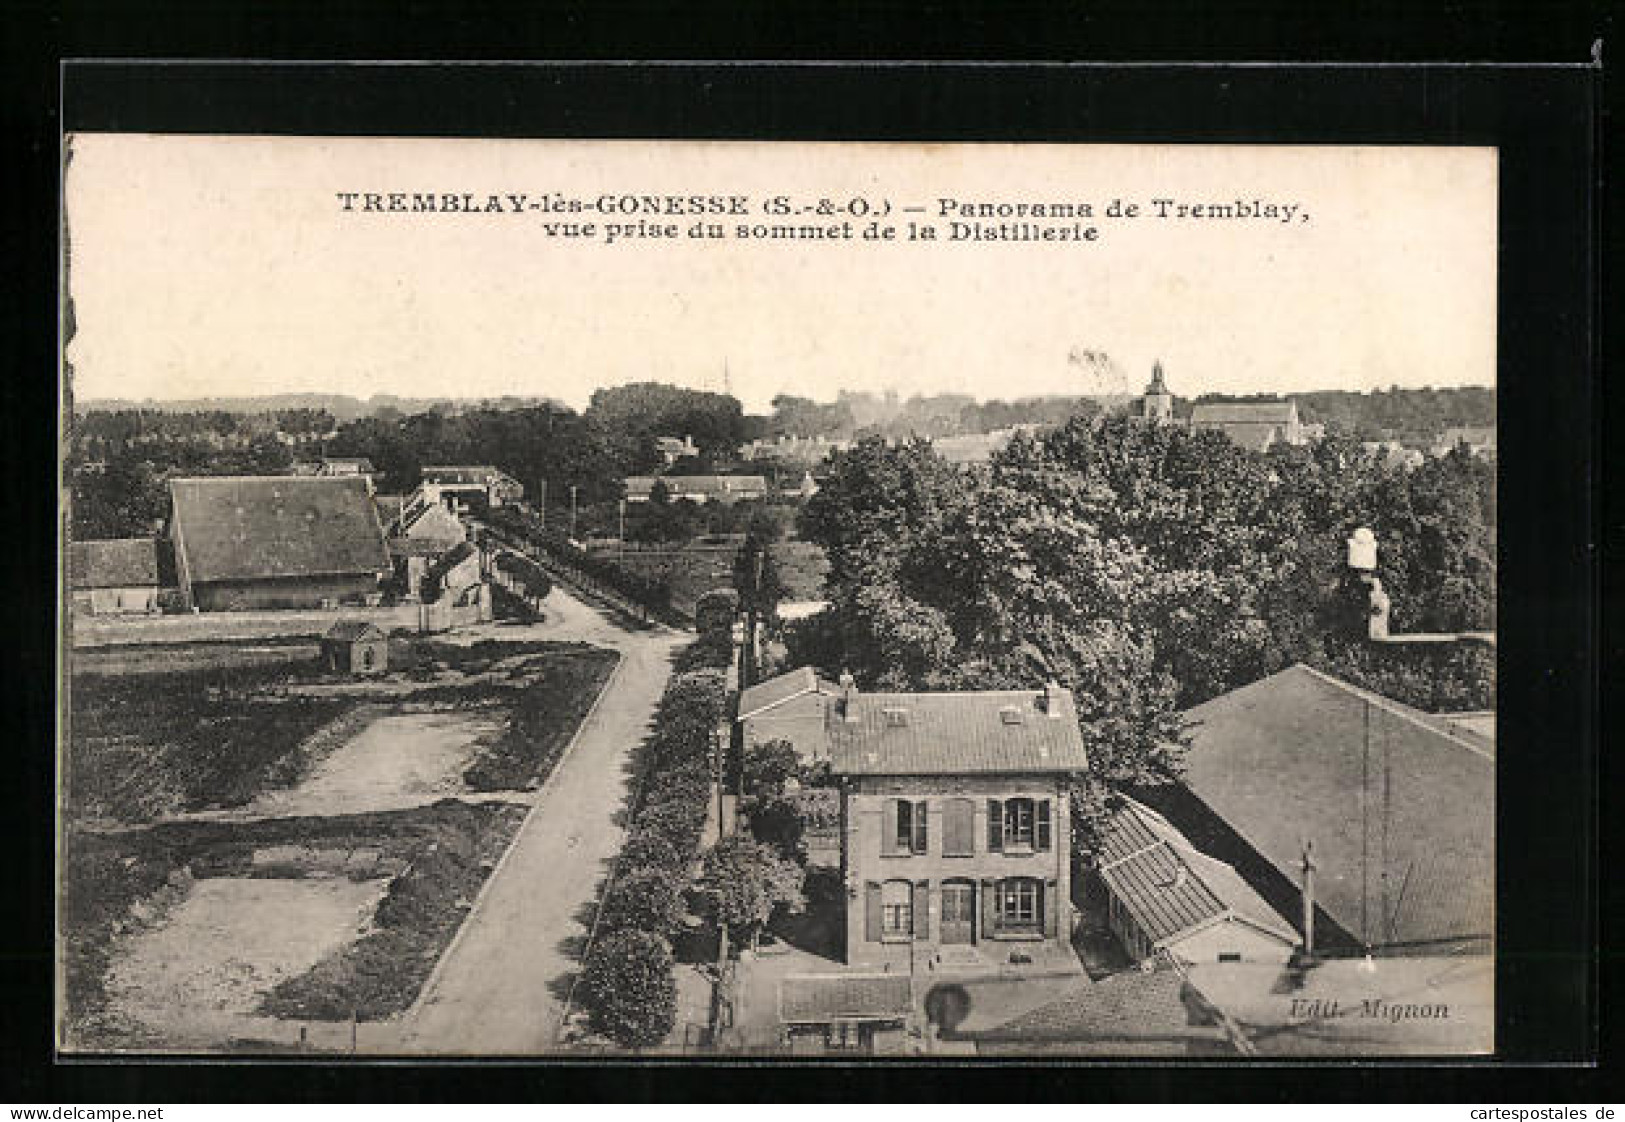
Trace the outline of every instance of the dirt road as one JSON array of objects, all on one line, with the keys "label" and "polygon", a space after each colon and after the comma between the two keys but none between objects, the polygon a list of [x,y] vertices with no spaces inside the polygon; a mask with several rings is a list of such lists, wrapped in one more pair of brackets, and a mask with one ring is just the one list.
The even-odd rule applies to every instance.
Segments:
[{"label": "dirt road", "polygon": [[[508,852],[394,1040],[380,1043],[387,1052],[445,1055],[537,1054],[552,1050],[566,992],[578,965],[571,953],[587,934],[581,922],[621,844],[624,832],[613,820],[626,794],[625,766],[631,749],[642,739],[668,676],[670,656],[686,635],[668,630],[628,633],[557,588],[545,603],[549,620],[534,627],[535,638],[578,639],[619,650],[623,658],[594,710],[550,778]],[[505,637],[530,637],[517,628],[503,628]]]}]

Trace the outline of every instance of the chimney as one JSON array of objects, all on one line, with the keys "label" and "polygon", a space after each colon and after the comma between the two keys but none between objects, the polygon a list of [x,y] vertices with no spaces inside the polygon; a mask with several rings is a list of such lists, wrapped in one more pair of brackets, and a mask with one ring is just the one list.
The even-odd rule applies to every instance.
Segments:
[{"label": "chimney", "polygon": [[849,723],[855,723],[857,719],[855,704],[858,692],[855,684],[855,680],[849,671],[843,670],[838,680],[842,695],[842,702],[843,720]]},{"label": "chimney", "polygon": [[1058,682],[1052,678],[1046,683],[1044,691],[1044,706],[1047,716],[1052,720],[1061,718],[1061,699],[1063,692]]}]

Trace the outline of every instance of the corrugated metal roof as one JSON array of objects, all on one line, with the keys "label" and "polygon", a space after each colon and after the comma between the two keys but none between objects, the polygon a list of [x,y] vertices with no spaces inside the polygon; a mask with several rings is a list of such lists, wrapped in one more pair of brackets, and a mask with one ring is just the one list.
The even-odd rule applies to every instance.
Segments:
[{"label": "corrugated metal roof", "polygon": [[[1044,690],[949,693],[859,693],[849,702],[844,699],[827,708],[825,724],[833,771],[840,774],[902,775],[988,773],[1072,772],[1086,770],[1088,762],[1070,691],[1058,690],[1058,711],[1053,717],[1046,711]],[[1012,706],[1022,715],[1019,723],[1008,723],[1000,711]]]},{"label": "corrugated metal roof", "polygon": [[898,973],[872,974],[849,973],[822,975],[790,975],[781,980],[779,992],[780,1021],[786,1024],[820,1024],[846,1020],[893,1020],[906,1018],[912,1009],[912,989],[910,976]]},{"label": "corrugated metal roof", "polygon": [[1178,830],[1150,809],[1128,798],[1113,819],[1099,854],[1101,877],[1153,944],[1175,939],[1229,915],[1244,919],[1292,943],[1297,933],[1228,865],[1196,850]]},{"label": "corrugated metal roof", "polygon": [[170,480],[173,515],[189,577],[193,582],[384,572],[391,567],[378,515],[362,476],[343,477],[209,477]]}]

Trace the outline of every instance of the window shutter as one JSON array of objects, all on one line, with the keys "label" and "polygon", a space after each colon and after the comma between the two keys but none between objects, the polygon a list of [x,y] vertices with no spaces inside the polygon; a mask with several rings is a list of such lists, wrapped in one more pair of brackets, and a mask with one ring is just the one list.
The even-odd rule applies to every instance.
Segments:
[{"label": "window shutter", "polygon": [[988,848],[990,852],[1003,852],[1003,803],[999,800],[989,799],[987,803],[987,818]]},{"label": "window shutter", "polygon": [[965,799],[952,799],[945,803],[943,817],[943,852],[945,856],[974,856],[974,803]]},{"label": "window shutter", "polygon": [[997,882],[988,879],[981,882],[982,924],[982,934],[984,938],[993,938],[997,930],[997,905],[998,899]]},{"label": "window shutter", "polygon": [[885,809],[881,828],[882,838],[881,851],[883,855],[894,855],[899,852],[898,841],[903,802],[896,799],[887,799],[884,805]]},{"label": "window shutter", "polygon": [[1056,882],[1052,880],[1040,884],[1038,889],[1041,897],[1039,904],[1043,914],[1044,932],[1046,938],[1053,938],[1057,935],[1059,902]]},{"label": "window shutter", "polygon": [[876,882],[871,881],[865,883],[865,939],[870,942],[880,942],[882,935],[881,886]]},{"label": "window shutter", "polygon": [[915,853],[922,854],[927,853],[928,843],[927,801],[922,800],[914,803],[913,808],[913,823],[912,848]]},{"label": "window shutter", "polygon": [[1034,810],[1035,818],[1035,848],[1042,851],[1047,851],[1051,849],[1051,803],[1049,799],[1036,801]]},{"label": "window shutter", "polygon": [[929,910],[930,894],[928,881],[921,881],[914,884],[912,905],[913,935],[916,940],[927,940],[929,936]]}]

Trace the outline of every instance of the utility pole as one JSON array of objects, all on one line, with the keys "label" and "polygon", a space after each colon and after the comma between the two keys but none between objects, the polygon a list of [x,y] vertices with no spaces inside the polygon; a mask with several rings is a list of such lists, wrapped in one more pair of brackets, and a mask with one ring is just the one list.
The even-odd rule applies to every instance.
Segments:
[{"label": "utility pole", "polygon": [[618,533],[619,559],[620,564],[624,567],[625,555],[625,525],[626,501],[623,497],[618,503],[619,529]]},{"label": "utility pole", "polygon": [[577,498],[578,486],[571,483],[570,488],[571,503],[570,510],[570,526],[569,537],[572,543],[576,540],[577,514]]},{"label": "utility pole", "polygon": [[1303,878],[1302,898],[1303,902],[1303,916],[1304,952],[1305,958],[1312,958],[1314,951],[1314,912],[1315,908],[1314,887],[1314,873],[1316,866],[1312,853],[1312,840],[1305,840],[1302,849],[1301,867]]},{"label": "utility pole", "polygon": [[539,508],[539,524],[543,529],[546,525],[547,493],[547,482],[544,477],[539,484],[540,495]]}]

